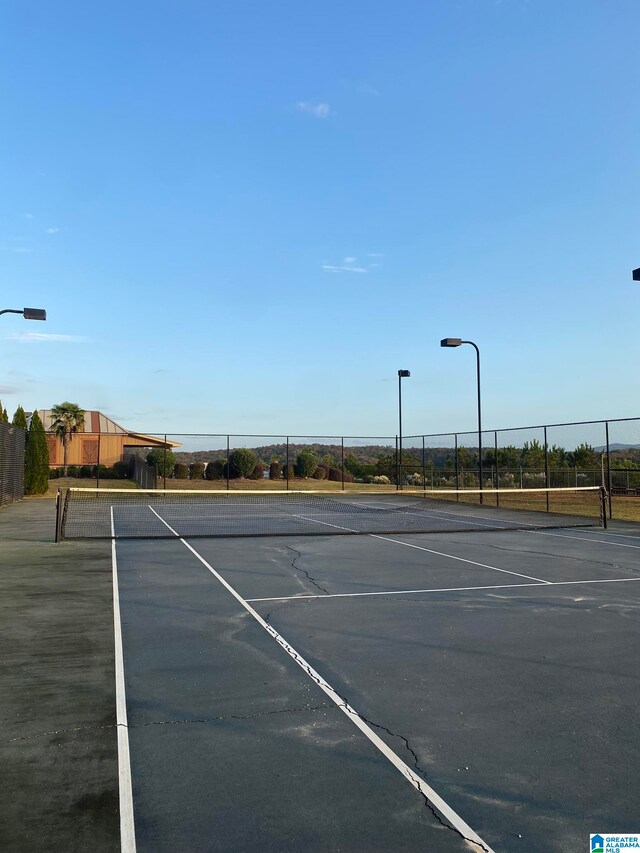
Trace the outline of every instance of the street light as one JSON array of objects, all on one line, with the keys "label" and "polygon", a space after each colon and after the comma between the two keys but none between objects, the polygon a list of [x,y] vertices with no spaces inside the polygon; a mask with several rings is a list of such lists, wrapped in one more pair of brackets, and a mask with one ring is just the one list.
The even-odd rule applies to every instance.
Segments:
[{"label": "street light", "polygon": [[[480,380],[480,357],[479,348],[474,342],[457,338],[444,338],[440,343],[441,347],[457,347],[463,344],[468,344],[474,347],[476,351],[477,363],[477,400],[478,422],[479,470],[479,482],[481,493],[483,488],[483,472],[482,449],[481,403]],[[480,493],[480,503],[483,503],[483,497]]]},{"label": "street light", "polygon": [[401,389],[402,385],[402,379],[407,378],[411,375],[409,370],[398,370],[398,394],[399,416],[399,444],[398,471],[397,482],[400,489],[402,488],[402,393]]},{"label": "street light", "polygon": [[46,321],[46,310],[37,308],[25,308],[21,309],[6,309],[0,310],[0,314],[9,313],[22,314],[26,320],[35,320]]},{"label": "street light", "polygon": [[634,281],[640,281],[640,268],[639,268],[632,271],[632,277]]}]

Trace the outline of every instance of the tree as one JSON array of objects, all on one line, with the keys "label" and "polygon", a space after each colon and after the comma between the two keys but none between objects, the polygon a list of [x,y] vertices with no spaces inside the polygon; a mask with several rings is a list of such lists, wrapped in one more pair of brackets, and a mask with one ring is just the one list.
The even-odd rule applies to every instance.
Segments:
[{"label": "tree", "polygon": [[26,417],[23,407],[19,405],[15,412],[13,417],[12,424],[17,427],[26,431],[28,429]]},{"label": "tree", "polygon": [[9,422],[7,410],[3,408],[1,401],[0,402],[0,423],[7,423]]},{"label": "tree", "polygon": [[575,451],[569,454],[568,454],[571,459],[573,466],[580,468],[588,468],[595,467],[597,464],[596,454],[592,446],[587,443],[582,443],[576,447]]},{"label": "tree", "polygon": [[67,476],[68,468],[68,448],[71,440],[71,436],[76,433],[84,427],[85,419],[85,412],[77,404],[66,401],[52,407],[51,411],[53,418],[51,426],[53,432],[61,439],[63,446],[63,458],[64,476]]},{"label": "tree", "polygon": [[25,494],[30,495],[43,494],[47,492],[49,472],[49,455],[45,431],[37,411],[34,411],[27,437],[25,452]]},{"label": "tree", "polygon": [[147,455],[146,460],[148,464],[155,467],[159,476],[164,477],[171,477],[176,463],[176,456],[169,448],[159,447],[153,450]]},{"label": "tree", "polygon": [[318,465],[318,458],[316,454],[309,450],[303,450],[297,455],[296,464],[297,475],[302,478],[306,478],[313,475]]},{"label": "tree", "polygon": [[238,476],[242,478],[247,477],[253,472],[257,462],[256,454],[251,450],[247,448],[239,448],[231,452],[229,459],[230,467],[230,473],[237,472]]}]

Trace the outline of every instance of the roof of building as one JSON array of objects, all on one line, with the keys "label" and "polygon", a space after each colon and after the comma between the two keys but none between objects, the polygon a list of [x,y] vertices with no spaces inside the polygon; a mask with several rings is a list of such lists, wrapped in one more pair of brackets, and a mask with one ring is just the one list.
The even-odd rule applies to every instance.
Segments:
[{"label": "roof of building", "polygon": [[[150,443],[165,445],[164,436],[151,436],[126,429],[99,411],[85,410],[85,418],[84,427],[78,430],[78,433],[105,434],[129,436],[144,440],[148,439]],[[37,410],[46,432],[53,432],[52,425],[54,418],[51,410]],[[167,440],[166,445],[178,447],[180,443]],[[30,413],[28,420],[30,422]]]}]

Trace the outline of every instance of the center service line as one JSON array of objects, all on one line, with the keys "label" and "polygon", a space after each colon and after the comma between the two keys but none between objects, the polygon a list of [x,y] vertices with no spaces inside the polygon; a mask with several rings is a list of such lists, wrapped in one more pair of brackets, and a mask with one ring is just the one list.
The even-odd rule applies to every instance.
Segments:
[{"label": "center service line", "polygon": [[240,604],[324,692],[347,717],[410,783],[455,829],[463,838],[481,846],[488,853],[495,853],[488,844],[482,840],[454,810],[419,776],[392,751],[384,742],[362,719],[356,710],[345,701],[331,686],[272,626],[268,624],[234,588],[184,539],[149,505],[149,508],[179,540],[211,573]]},{"label": "center service line", "polygon": [[112,567],[115,651],[116,717],[118,756],[120,831],[121,849],[122,853],[135,853],[136,845],[129,743],[124,674],[123,649],[120,610],[113,505],[110,509],[112,544]]}]

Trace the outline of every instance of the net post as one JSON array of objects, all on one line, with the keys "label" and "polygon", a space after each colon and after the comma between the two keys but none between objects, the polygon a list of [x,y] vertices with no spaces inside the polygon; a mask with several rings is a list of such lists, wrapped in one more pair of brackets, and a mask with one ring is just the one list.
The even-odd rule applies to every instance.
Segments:
[{"label": "net post", "polygon": [[286,480],[286,490],[289,491],[289,436],[286,436],[286,464],[285,468]]},{"label": "net post", "polygon": [[55,530],[54,536],[54,540],[57,544],[60,540],[61,536],[61,490],[59,486],[57,490],[56,501]]},{"label": "net post", "polygon": [[607,491],[605,487],[601,485],[600,490],[600,504],[601,524],[604,529],[607,529],[608,525],[607,516]]},{"label": "net post", "polygon": [[228,434],[226,437],[226,486],[227,492],[230,488],[230,437]]},{"label": "net post", "polygon": [[344,460],[344,437],[341,437],[341,490],[344,491],[345,489],[345,473]]}]

